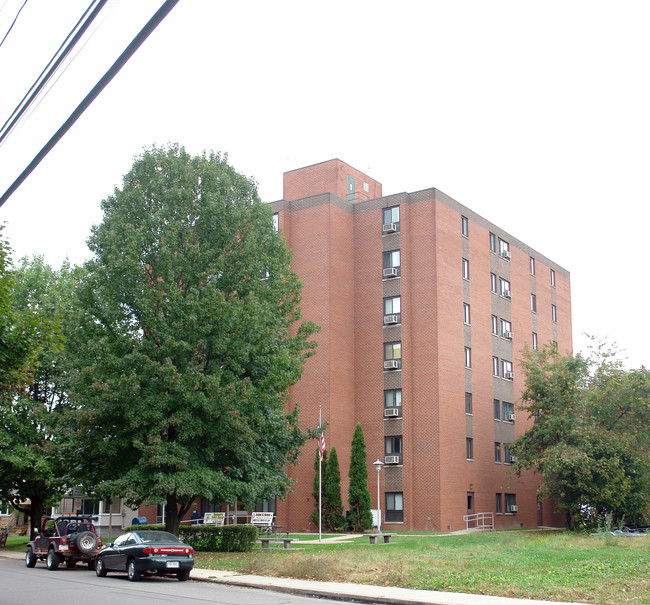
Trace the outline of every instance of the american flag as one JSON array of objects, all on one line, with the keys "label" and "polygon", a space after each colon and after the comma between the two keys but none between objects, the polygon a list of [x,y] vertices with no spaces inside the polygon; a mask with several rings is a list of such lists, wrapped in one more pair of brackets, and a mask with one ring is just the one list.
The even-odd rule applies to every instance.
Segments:
[{"label": "american flag", "polygon": [[323,457],[326,447],[324,433],[322,429],[322,425],[320,415],[320,410],[319,413],[319,421],[318,428],[322,430],[318,441],[319,459],[322,463]]}]

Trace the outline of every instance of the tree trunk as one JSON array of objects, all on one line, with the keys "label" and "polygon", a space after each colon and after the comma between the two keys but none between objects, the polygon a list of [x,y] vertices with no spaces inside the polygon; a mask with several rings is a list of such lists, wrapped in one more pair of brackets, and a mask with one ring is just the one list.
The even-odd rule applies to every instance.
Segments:
[{"label": "tree trunk", "polygon": [[180,519],[178,513],[177,499],[175,494],[167,494],[166,502],[165,530],[177,536],[179,535],[179,531]]},{"label": "tree trunk", "polygon": [[30,499],[31,503],[30,516],[30,540],[34,540],[36,536],[36,532],[40,530],[41,526],[43,502],[42,498],[38,496],[32,496]]}]

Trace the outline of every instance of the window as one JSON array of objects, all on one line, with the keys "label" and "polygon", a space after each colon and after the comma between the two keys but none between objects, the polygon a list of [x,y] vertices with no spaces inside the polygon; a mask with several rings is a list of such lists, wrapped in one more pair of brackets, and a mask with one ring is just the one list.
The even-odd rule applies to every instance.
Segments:
[{"label": "window", "polygon": [[503,319],[500,320],[501,330],[501,336],[505,338],[511,338],[512,336],[511,322]]},{"label": "window", "polygon": [[502,278],[499,278],[499,291],[500,295],[509,298],[511,297],[510,284],[511,283],[507,280]]},{"label": "window", "polygon": [[531,275],[535,276],[535,258],[531,256],[530,259],[530,271]]},{"label": "window", "polygon": [[536,295],[532,293],[531,294],[531,310],[532,312],[536,312],[537,310],[536,299]]},{"label": "window", "polygon": [[385,522],[403,522],[403,492],[387,492],[385,495]]},{"label": "window", "polygon": [[464,323],[468,325],[470,324],[470,305],[467,303],[463,303],[463,315]]},{"label": "window", "polygon": [[502,494],[498,493],[496,494],[495,509],[496,514],[502,514]]},{"label": "window", "polygon": [[83,515],[99,515],[99,502],[100,501],[86,498],[82,500],[82,511],[81,511]]},{"label": "window", "polygon": [[466,392],[465,395],[465,413],[471,415],[472,413],[472,393]]},{"label": "window", "polygon": [[402,436],[392,436],[388,437],[385,437],[385,456],[397,456],[399,460],[398,464],[402,464]]},{"label": "window", "polygon": [[503,401],[502,403],[503,409],[503,413],[502,420],[512,422],[512,418],[511,417],[514,413],[514,407],[513,403],[511,403]]},{"label": "window", "polygon": [[462,262],[462,274],[463,278],[469,280],[469,261],[463,257]]},{"label": "window", "polygon": [[505,509],[506,513],[516,513],[517,511],[516,498],[516,494],[505,494]]},{"label": "window", "polygon": [[557,322],[557,308],[555,304],[552,304],[551,307],[551,312],[552,320],[553,322]]},{"label": "window", "polygon": [[497,249],[496,238],[495,234],[490,232],[489,235],[489,239],[490,251],[493,252],[497,252]]},{"label": "window", "polygon": [[501,409],[500,400],[494,398],[493,402],[494,418],[498,420],[500,419],[500,411]]},{"label": "window", "polygon": [[461,216],[461,232],[464,237],[468,237],[468,221],[467,217],[463,216]]},{"label": "window", "polygon": [[0,516],[6,516],[11,515],[12,511],[13,511],[13,507],[6,502],[0,502]]},{"label": "window", "polygon": [[278,213],[274,213],[273,216],[273,227],[275,232],[278,232],[279,230],[279,217]]},{"label": "window", "polygon": [[551,286],[554,287],[556,286],[556,275],[554,270],[552,268],[550,271],[550,276]]},{"label": "window", "polygon": [[383,208],[383,232],[385,233],[398,232],[400,229],[400,217],[399,206]]},{"label": "window", "polygon": [[497,278],[496,274],[492,273],[490,275],[490,282],[491,292],[496,293],[497,293]]},{"label": "window", "polygon": [[384,325],[401,323],[401,297],[399,296],[384,298]]},{"label": "window", "polygon": [[495,463],[501,463],[501,443],[499,442],[495,442],[494,445],[494,455]]},{"label": "window", "polygon": [[514,376],[512,369],[512,362],[504,359],[501,360],[502,370],[502,377],[508,379],[512,380]]},{"label": "window", "polygon": [[383,278],[397,277],[401,274],[400,259],[400,250],[395,250],[393,251],[388,251],[383,253]]},{"label": "window", "polygon": [[347,197],[348,201],[353,202],[355,201],[356,195],[356,182],[354,177],[350,176],[348,176],[348,188]]},{"label": "window", "polygon": [[468,492],[467,495],[467,509],[469,514],[473,513],[474,509],[474,493],[472,492]]},{"label": "window", "polygon": [[399,415],[401,416],[402,396],[402,389],[392,389],[384,391],[384,405],[385,409],[397,410]]},{"label": "window", "polygon": [[499,376],[499,359],[496,355],[492,357],[493,369],[493,376]]},{"label": "window", "polygon": [[473,460],[473,439],[471,438],[466,438],[466,458],[469,460]]},{"label": "window", "polygon": [[532,332],[532,349],[535,350],[538,348],[538,343],[537,334],[536,332]]},{"label": "window", "polygon": [[506,241],[499,238],[498,242],[499,246],[499,254],[504,257],[506,258],[510,258],[510,254],[509,243]]},{"label": "window", "polygon": [[494,335],[498,335],[498,320],[497,316],[493,315],[491,317],[492,334]]},{"label": "window", "polygon": [[467,368],[471,368],[471,348],[469,347],[465,347],[464,349],[465,363],[465,367]]},{"label": "window", "polygon": [[387,343],[384,343],[384,369],[397,369],[401,368],[401,342],[391,342]]}]

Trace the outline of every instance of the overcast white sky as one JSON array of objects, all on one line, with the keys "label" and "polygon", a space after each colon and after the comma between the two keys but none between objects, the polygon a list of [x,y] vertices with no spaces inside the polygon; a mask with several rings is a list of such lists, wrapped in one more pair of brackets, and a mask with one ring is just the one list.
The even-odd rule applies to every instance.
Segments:
[{"label": "overcast white sky", "polygon": [[[571,271],[575,350],[585,348],[584,332],[616,342],[625,352],[628,367],[650,366],[648,319],[649,196],[647,180],[650,163],[650,3],[644,0],[542,2],[485,0],[276,2],[251,1],[182,0],[50,155],[0,210],[15,257],[40,253],[55,267],[67,256],[75,264],[89,257],[85,242],[92,224],[101,221],[99,202],[114,189],[144,146],[178,141],[194,154],[204,149],[227,152],[234,167],[257,181],[263,201],[281,199],[284,171],[337,157],[383,183],[384,195],[436,187]],[[163,0],[110,0],[100,17],[100,27],[29,119],[0,146],[0,193],[4,192],[153,14]],[[5,121],[91,0],[29,0],[0,51],[0,124]],[[23,1],[0,0],[0,40]]]}]

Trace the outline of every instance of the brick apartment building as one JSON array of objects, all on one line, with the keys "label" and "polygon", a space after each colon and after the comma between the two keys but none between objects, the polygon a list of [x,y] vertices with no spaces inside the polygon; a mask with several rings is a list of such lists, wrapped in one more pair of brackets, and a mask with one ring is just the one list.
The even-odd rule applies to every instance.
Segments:
[{"label": "brick apartment building", "polygon": [[[378,458],[386,463],[379,474],[383,530],[457,530],[465,527],[464,514],[494,512],[497,529],[562,524],[549,503],[537,504],[538,479],[531,473],[513,478],[507,444],[527,430],[531,421],[515,408],[524,382],[518,363],[521,349],[555,341],[562,352],[572,349],[570,279],[568,271],[435,188],[383,197],[381,184],[337,159],[288,172],[284,176],[284,199],[272,203],[278,226],[294,253],[293,266],[304,282],[302,317],[322,326],[317,354],[307,362],[303,379],[292,388],[291,399],[300,403],[302,424],[316,427],[320,407],[327,426],[327,447],[336,446],[341,469],[343,503],[347,503],[348,471],[352,435],[357,421],[363,426],[369,465],[369,486],[374,509],[377,505],[377,473],[371,463]],[[297,481],[293,495],[276,504],[277,522],[293,530],[311,529],[313,466],[316,444],[310,441],[304,449],[299,466],[288,470]]]}]

